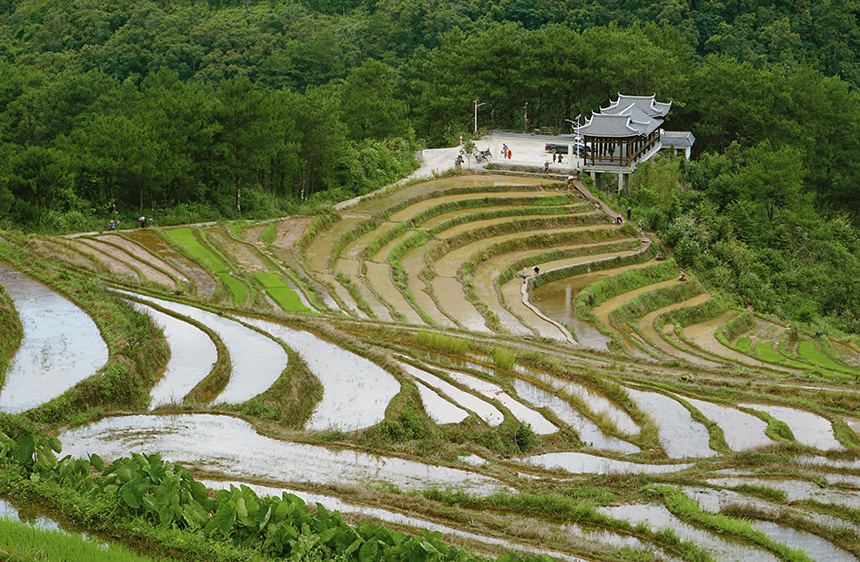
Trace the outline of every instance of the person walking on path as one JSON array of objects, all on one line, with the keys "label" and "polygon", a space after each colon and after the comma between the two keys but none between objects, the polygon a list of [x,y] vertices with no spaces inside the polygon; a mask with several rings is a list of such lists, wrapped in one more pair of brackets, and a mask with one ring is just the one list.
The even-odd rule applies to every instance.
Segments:
[{"label": "person walking on path", "polygon": [[630,221],[631,219],[632,214],[632,210],[631,207],[628,206],[627,211],[627,220]]}]

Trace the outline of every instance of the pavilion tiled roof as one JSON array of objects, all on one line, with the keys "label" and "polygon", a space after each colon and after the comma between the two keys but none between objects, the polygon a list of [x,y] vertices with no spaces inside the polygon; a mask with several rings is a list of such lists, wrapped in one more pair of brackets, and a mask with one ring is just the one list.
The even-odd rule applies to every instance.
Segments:
[{"label": "pavilion tiled roof", "polygon": [[579,133],[586,136],[597,137],[603,137],[622,138],[638,136],[647,136],[655,130],[663,123],[663,119],[656,119],[648,115],[633,102],[626,107],[614,113],[593,113],[591,118],[586,120],[586,124],[579,128]]},{"label": "pavilion tiled roof", "polygon": [[601,108],[601,113],[610,114],[616,114],[624,110],[632,104],[649,116],[652,117],[665,117],[671,108],[671,102],[656,102],[655,95],[647,96],[632,96],[624,95],[619,93],[618,99],[605,108]]}]

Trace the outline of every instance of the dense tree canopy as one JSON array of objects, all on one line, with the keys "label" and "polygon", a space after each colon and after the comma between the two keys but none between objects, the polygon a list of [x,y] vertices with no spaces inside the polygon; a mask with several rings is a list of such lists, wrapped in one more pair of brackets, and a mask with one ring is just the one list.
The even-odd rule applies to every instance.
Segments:
[{"label": "dense tree canopy", "polygon": [[105,221],[113,214],[153,213],[166,221],[281,212],[303,200],[336,200],[379,187],[409,172],[416,147],[450,145],[471,127],[472,99],[483,100],[482,122],[490,127],[517,130],[545,127],[568,133],[567,119],[593,111],[618,93],[655,95],[674,104],[666,128],[694,131],[697,160],[685,166],[679,179],[691,189],[679,190],[676,182],[661,190],[642,179],[631,203],[648,208],[650,225],[674,245],[680,259],[712,271],[714,278],[765,309],[790,311],[808,320],[825,315],[854,330],[860,329],[860,304],[851,283],[860,278],[860,250],[855,229],[860,219],[860,58],[860,26],[856,1],[581,0],[487,2],[426,0],[73,0],[0,0],[0,226],[68,230],[87,220]]}]

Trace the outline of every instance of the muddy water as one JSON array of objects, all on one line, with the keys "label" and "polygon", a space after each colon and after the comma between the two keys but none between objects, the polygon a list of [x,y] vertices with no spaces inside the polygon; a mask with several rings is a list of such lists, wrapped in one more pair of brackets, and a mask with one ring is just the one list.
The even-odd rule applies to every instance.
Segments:
[{"label": "muddy water", "polygon": [[847,551],[838,548],[822,538],[810,533],[779,525],[769,521],[754,521],[750,523],[757,529],[762,532],[775,542],[783,544],[790,548],[803,550],[813,560],[817,562],[843,562],[847,560],[851,560],[853,556]]},{"label": "muddy water", "polygon": [[557,453],[548,453],[529,457],[522,459],[524,463],[552,470],[559,469],[575,474],[661,474],[677,472],[690,468],[694,465],[689,463],[681,464],[644,464],[624,461],[576,452],[559,452]]},{"label": "muddy water", "polygon": [[447,373],[457,382],[464,385],[489,398],[494,399],[510,410],[514,417],[523,423],[530,424],[535,433],[539,435],[546,435],[557,432],[558,428],[538,412],[526,406],[506,393],[500,386],[467,374],[448,370]]},{"label": "muddy water", "polygon": [[692,542],[711,553],[716,559],[722,562],[778,562],[779,559],[768,551],[746,544],[722,538],[701,529],[692,526],[679,520],[662,505],[650,505],[639,504],[614,507],[597,508],[600,512],[611,517],[627,521],[633,524],[644,522],[653,530],[661,530],[670,529],[682,540]]},{"label": "muddy water", "polygon": [[852,460],[830,459],[825,457],[811,456],[801,456],[796,459],[797,461],[803,464],[808,464],[822,466],[832,468],[854,470],[860,470],[860,460]]},{"label": "muddy water", "polygon": [[667,306],[644,315],[637,324],[639,330],[645,340],[660,351],[668,356],[688,361],[692,364],[712,368],[719,367],[720,364],[681,350],[665,340],[658,330],[662,330],[663,326],[655,326],[655,322],[658,316],[678,309],[695,306],[705,302],[710,299],[710,294],[703,293],[690,299]]},{"label": "muddy water", "polygon": [[522,281],[515,278],[502,286],[501,291],[505,305],[511,310],[514,315],[521,319],[523,324],[534,331],[540,336],[550,338],[558,341],[567,342],[566,336],[559,328],[537,314],[522,302]]},{"label": "muddy water", "polygon": [[831,450],[840,451],[846,449],[835,439],[832,425],[829,420],[810,412],[787,407],[758,404],[738,404],[741,406],[765,412],[771,416],[786,423],[792,431],[796,440],[800,443],[823,450]]},{"label": "muddy water", "polygon": [[390,401],[400,390],[400,384],[391,374],[372,362],[308,332],[291,329],[286,326],[258,319],[242,318],[242,320],[282,341],[303,359],[312,373],[318,378],[323,387],[323,395],[304,427],[310,430],[322,430],[333,428],[350,431],[374,425],[384,419],[386,409]]},{"label": "muddy water", "polygon": [[688,457],[705,457],[718,454],[709,448],[710,437],[705,426],[693,420],[690,412],[675,400],[667,396],[653,392],[648,392],[627,388],[627,392],[643,411],[649,415],[659,427],[659,436],[661,444],[669,457],[673,458]]},{"label": "muddy water", "polygon": [[213,330],[222,340],[228,351],[232,365],[232,370],[228,384],[219,396],[215,397],[215,402],[237,404],[250,399],[268,389],[280,376],[287,364],[287,355],[281,346],[271,339],[232,320],[191,306],[142,295],[134,295],[145,301],[153,303],[171,311],[199,322]]},{"label": "muddy water", "polygon": [[251,473],[256,477],[286,483],[304,483],[326,485],[340,483],[355,483],[366,486],[384,484],[396,486],[406,491],[432,488],[461,490],[481,497],[507,488],[494,479],[464,470],[436,466],[397,458],[281,441],[260,435],[246,421],[228,416],[198,414],[169,416],[141,415],[106,418],[89,426],[63,432],[58,436],[64,445],[64,453],[83,459],[90,452],[111,460],[135,452],[148,454],[158,452],[168,461],[222,473],[226,478],[240,478]]},{"label": "muddy water", "polygon": [[92,375],[108,361],[108,349],[95,323],[86,313],[64,297],[20,273],[0,264],[0,283],[13,302],[23,328],[23,336],[19,347],[9,366],[0,395],[0,411],[16,413],[35,407],[60,395],[80,381]]},{"label": "muddy water", "polygon": [[145,262],[154,267],[164,270],[169,274],[179,278],[186,277],[169,263],[156,257],[144,249],[139,245],[116,234],[100,235],[97,239],[102,240],[117,245],[132,253],[137,259]]},{"label": "muddy water", "polygon": [[707,418],[717,424],[723,432],[726,443],[734,451],[743,451],[768,446],[774,443],[765,433],[767,423],[753,415],[726,406],[687,397],[682,397],[687,401]]},{"label": "muddy water", "polygon": [[400,365],[407,373],[435,389],[441,394],[450,398],[453,402],[474,413],[492,427],[498,426],[504,420],[504,415],[494,406],[472,394],[464,391],[431,373],[408,364],[400,362]]},{"label": "muddy water", "polygon": [[208,375],[217,359],[217,348],[207,334],[195,326],[142,304],[134,302],[130,304],[139,312],[146,313],[162,328],[170,348],[171,354],[163,375],[151,392],[150,409],[166,404],[179,404],[197,383]]},{"label": "muddy water", "polygon": [[486,326],[486,320],[466,296],[463,286],[458,279],[450,277],[436,277],[431,282],[434,294],[438,302],[438,308],[469,331],[488,333],[492,331]]},{"label": "muddy water", "polygon": [[589,324],[578,319],[573,308],[573,300],[580,291],[590,284],[618,274],[629,269],[639,269],[653,265],[653,260],[643,263],[578,275],[547,283],[534,290],[530,296],[531,302],[552,318],[572,328],[580,345],[602,350],[606,350],[606,344],[611,340]]},{"label": "muddy water", "polygon": [[537,373],[536,376],[542,381],[557,390],[578,398],[595,414],[606,416],[620,432],[632,435],[639,433],[639,427],[628,414],[613,403],[604,396],[589,388],[571,381],[566,381],[545,373]]},{"label": "muddy water", "polygon": [[511,383],[519,396],[534,406],[546,408],[555,414],[558,418],[576,431],[582,441],[589,446],[600,449],[605,449],[625,454],[630,454],[640,452],[640,448],[632,444],[604,433],[599,426],[576,410],[565,400],[529,383],[515,378]]},{"label": "muddy water", "polygon": [[409,324],[421,325],[425,324],[421,317],[412,307],[400,291],[395,285],[391,277],[391,267],[387,264],[381,264],[370,262],[365,262],[367,270],[366,282],[372,287],[373,291],[383,299],[397,311],[403,315]]},{"label": "muddy water", "polygon": [[700,323],[689,326],[682,330],[683,336],[704,350],[717,356],[732,360],[746,365],[759,366],[765,366],[765,363],[725,346],[716,339],[715,334],[724,325],[740,313],[736,310],[729,310],[719,316]]},{"label": "muddy water", "polygon": [[186,278],[190,278],[197,288],[198,295],[207,299],[215,292],[216,285],[213,279],[206,270],[176,251],[153,231],[145,230],[138,230],[127,234],[128,237],[136,241],[148,249],[158,254],[162,259],[166,260],[184,273]]},{"label": "muddy water", "polygon": [[59,523],[52,519],[42,516],[23,511],[4,499],[0,499],[0,518],[23,522],[34,528],[48,530],[57,530],[61,529]]},{"label": "muddy water", "polygon": [[171,291],[176,290],[176,282],[166,273],[158,269],[146,261],[139,259],[135,256],[128,253],[124,250],[116,247],[102,238],[97,239],[87,239],[87,242],[98,249],[105,254],[115,259],[132,267],[138,271],[144,280],[156,283],[165,286]]},{"label": "muddy water", "polygon": [[407,274],[407,287],[414,297],[418,307],[437,323],[444,327],[454,328],[458,326],[439,309],[432,297],[425,291],[426,287],[424,281],[420,279],[419,274],[426,264],[424,260],[424,253],[436,246],[437,242],[432,241],[422,247],[411,250],[402,256],[401,263]]}]

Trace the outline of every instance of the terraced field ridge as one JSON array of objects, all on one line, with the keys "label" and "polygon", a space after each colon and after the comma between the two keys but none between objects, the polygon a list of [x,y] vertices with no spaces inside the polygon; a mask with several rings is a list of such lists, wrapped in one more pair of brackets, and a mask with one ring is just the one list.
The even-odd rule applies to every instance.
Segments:
[{"label": "terraced field ridge", "polygon": [[69,237],[1,237],[0,312],[23,326],[23,337],[11,343],[0,405],[58,437],[67,454],[112,460],[130,453],[155,454],[189,468],[212,492],[243,486],[262,494],[295,494],[357,522],[371,517],[415,535],[420,527],[441,532],[448,542],[492,556],[505,551],[587,561],[692,560],[848,560],[860,558],[860,390],[860,347],[851,340],[787,325],[779,319],[729,305],[734,300],[681,269],[655,237],[618,223],[582,184],[569,186],[547,179],[486,174],[456,176],[393,188],[314,217],[126,231]]}]

